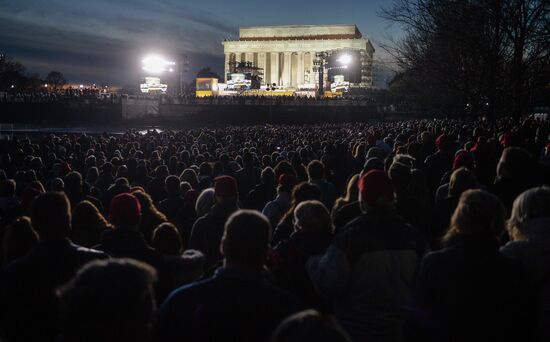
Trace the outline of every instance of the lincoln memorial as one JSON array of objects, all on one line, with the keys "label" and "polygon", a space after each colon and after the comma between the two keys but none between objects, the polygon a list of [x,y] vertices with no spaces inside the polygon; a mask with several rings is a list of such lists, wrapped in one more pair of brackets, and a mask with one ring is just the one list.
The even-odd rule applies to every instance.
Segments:
[{"label": "lincoln memorial", "polygon": [[[227,81],[232,63],[249,62],[254,66],[263,70],[263,84],[275,84],[284,88],[296,88],[302,85],[317,85],[319,77],[314,66],[315,59],[319,52],[329,56],[344,53],[355,56],[347,69],[342,72],[354,86],[367,88],[372,87],[372,64],[374,49],[369,39],[363,37],[361,33],[355,25],[293,25],[289,26],[240,27],[239,40],[227,40],[223,42],[225,58],[225,81]],[[331,71],[329,59],[327,59],[324,75],[326,79],[337,71]]]}]

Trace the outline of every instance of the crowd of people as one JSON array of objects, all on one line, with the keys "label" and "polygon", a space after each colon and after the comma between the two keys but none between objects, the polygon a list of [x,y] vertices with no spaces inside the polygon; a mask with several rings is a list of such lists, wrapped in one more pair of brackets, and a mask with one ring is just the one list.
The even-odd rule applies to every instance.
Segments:
[{"label": "crowd of people", "polygon": [[52,90],[46,90],[39,92],[0,92],[0,103],[22,103],[26,104],[31,103],[70,103],[81,102],[93,104],[94,103],[120,103],[122,96],[112,93],[102,93],[101,89],[97,88],[79,88],[77,89],[70,89],[54,91]]},{"label": "crowd of people", "polygon": [[160,98],[163,103],[174,104],[213,105],[268,105],[277,106],[281,105],[304,106],[324,106],[328,105],[343,106],[366,106],[370,104],[376,103],[380,95],[375,93],[367,95],[352,95],[348,94],[337,96],[319,98],[313,91],[307,94],[283,95],[270,95],[268,91],[268,95],[257,94],[243,95],[227,95],[198,98],[194,96],[161,96]]},{"label": "crowd of people", "polygon": [[550,340],[550,122],[529,118],[517,122],[504,118],[496,121],[416,120],[370,123],[241,126],[139,132],[132,129],[121,135],[46,134],[0,141],[0,341],[343,341],[546,341]]}]

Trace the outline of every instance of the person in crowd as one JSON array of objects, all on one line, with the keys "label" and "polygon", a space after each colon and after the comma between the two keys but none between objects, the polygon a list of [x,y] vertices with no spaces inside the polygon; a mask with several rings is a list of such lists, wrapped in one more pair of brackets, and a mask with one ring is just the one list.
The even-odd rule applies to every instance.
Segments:
[{"label": "person in crowd", "polygon": [[238,195],[237,184],[234,178],[230,176],[219,176],[214,181],[214,204],[208,213],[198,219],[193,226],[189,243],[189,247],[201,251],[205,256],[205,268],[208,269],[214,266],[222,260],[219,246],[224,230],[224,225],[229,216],[238,209]]},{"label": "person in crowd", "polygon": [[163,213],[169,221],[174,221],[179,211],[183,208],[184,202],[183,198],[180,195],[180,179],[176,176],[171,175],[167,177],[165,181],[165,185],[166,199],[162,200],[158,205],[159,211]]},{"label": "person in crowd", "polygon": [[341,327],[333,317],[315,310],[308,309],[294,314],[288,317],[277,327],[271,339],[271,342],[351,342],[352,340],[348,335]]},{"label": "person in crowd", "polygon": [[112,342],[125,341],[146,342],[150,340],[152,326],[156,309],[156,304],[153,290],[156,279],[156,272],[150,265],[131,259],[111,259],[91,262],[82,267],[70,281],[57,289],[61,326],[61,334],[63,341],[72,342],[90,342],[97,341]]},{"label": "person in crowd", "polygon": [[84,186],[81,174],[75,171],[72,171],[65,176],[64,183],[64,191],[69,199],[73,208],[79,203],[84,200],[92,202],[96,207],[102,211],[103,206],[100,200],[91,196],[84,191]]},{"label": "person in crowd", "polygon": [[294,212],[297,206],[302,202],[308,200],[321,200],[321,192],[318,186],[308,182],[302,182],[293,188],[291,206],[281,219],[275,229],[271,241],[271,246],[276,246],[278,243],[288,239],[294,231]]},{"label": "person in crowd", "polygon": [[296,177],[291,174],[282,174],[279,178],[279,184],[277,188],[277,197],[273,200],[267,203],[262,212],[269,220],[272,226],[276,226],[284,214],[290,209],[291,203],[291,194],[293,189],[297,182]]},{"label": "person in crowd", "polygon": [[215,188],[207,188],[202,191],[198,197],[196,201],[195,208],[197,219],[205,215],[210,211],[213,206],[215,202]]},{"label": "person in crowd", "polygon": [[106,192],[110,186],[114,183],[115,179],[113,174],[114,170],[113,169],[113,165],[109,162],[107,162],[102,165],[100,174],[98,179],[96,185],[100,190],[102,193],[106,193]]},{"label": "person in crowd", "polygon": [[449,184],[447,197],[436,206],[436,222],[434,230],[431,235],[432,243],[432,247],[439,247],[442,239],[448,228],[453,214],[459,202],[460,197],[464,191],[475,189],[479,187],[475,174],[469,169],[461,166],[452,173]]},{"label": "person in crowd", "polygon": [[260,211],[262,211],[266,204],[274,199],[277,195],[275,180],[275,172],[271,167],[267,167],[262,170],[260,178],[260,183],[255,186],[248,194],[244,202],[245,207],[249,209],[254,209]]},{"label": "person in crowd", "polygon": [[434,193],[441,184],[441,180],[445,173],[451,170],[454,158],[452,149],[453,147],[453,142],[450,136],[442,134],[436,139],[435,143],[437,147],[437,152],[427,156],[425,163],[425,168],[430,189]]},{"label": "person in crowd", "polygon": [[148,183],[146,187],[146,191],[151,197],[154,203],[158,204],[161,201],[166,198],[165,185],[165,179],[168,177],[169,173],[168,167],[165,165],[161,165],[156,167],[155,172],[155,177]]},{"label": "person in crowd", "polygon": [[[357,217],[362,213],[358,196],[359,193],[358,188],[358,182],[361,175],[366,173],[371,170],[384,170],[384,164],[382,160],[376,157],[372,157],[367,160],[364,165],[361,174],[357,175],[357,180],[355,186],[357,193],[357,198],[356,200],[344,205],[340,208],[334,213],[333,220],[335,228],[335,233],[339,232],[351,221]],[[348,183],[348,188],[350,186]]]},{"label": "person in crowd", "polygon": [[354,174],[348,181],[344,195],[340,197],[336,200],[331,212],[331,216],[333,220],[339,210],[345,206],[354,202],[358,202],[358,189],[357,185],[359,177],[359,174]]},{"label": "person in crowd", "polygon": [[443,177],[442,181],[442,185],[438,187],[435,197],[435,204],[438,205],[447,198],[449,190],[451,174],[459,168],[464,167],[473,172],[475,172],[475,161],[471,153],[463,150],[456,152],[455,158],[453,162],[452,170],[446,173]]},{"label": "person in crowd", "polygon": [[199,251],[188,249],[184,251],[182,240],[178,230],[172,223],[162,223],[153,231],[153,248],[163,255],[169,272],[171,273],[174,287],[178,287],[192,282],[198,279],[203,275],[204,255]]},{"label": "person in crowd", "polygon": [[199,172],[198,176],[199,182],[199,189],[196,189],[201,191],[207,188],[211,187],[213,179],[212,176],[212,169],[211,165],[207,162],[202,162],[199,166]]},{"label": "person in crowd", "polygon": [[267,282],[262,273],[268,250],[271,227],[266,217],[254,211],[241,210],[232,214],[226,222],[220,248],[224,256],[223,266],[210,278],[175,290],[161,306],[155,333],[156,341],[218,341],[222,340],[247,341],[266,341],[282,319],[300,309],[295,299],[290,295]]},{"label": "person in crowd", "polygon": [[319,187],[321,191],[321,196],[323,204],[328,208],[332,208],[336,199],[336,191],[334,185],[326,180],[325,167],[323,163],[317,160],[309,162],[307,169],[309,181]]},{"label": "person in crowd", "polygon": [[72,227],[70,236],[72,241],[75,243],[85,247],[91,248],[99,244],[101,240],[101,236],[105,230],[111,229],[111,226],[98,209],[92,202],[85,200],[77,204],[72,213],[72,219],[71,223]]},{"label": "person in crowd", "polygon": [[183,182],[188,182],[190,185],[192,189],[198,189],[200,188],[200,184],[199,179],[195,171],[196,170],[194,170],[190,168],[186,168],[182,173],[180,177],[180,181]]},{"label": "person in crowd", "polygon": [[131,191],[130,185],[128,179],[122,177],[120,178],[116,178],[113,183],[108,188],[104,193],[103,202],[106,209],[107,207],[107,213],[111,202],[114,197],[118,195],[123,193],[127,193]]},{"label": "person in crowd", "polygon": [[154,267],[157,272],[159,277],[159,281],[157,285],[157,298],[164,299],[170,290],[171,282],[170,276],[166,269],[162,254],[150,246],[139,229],[142,216],[142,209],[138,197],[139,193],[125,193],[115,196],[111,202],[109,214],[109,222],[113,225],[113,229],[109,229],[103,233],[101,243],[96,248],[105,252],[112,257],[119,258],[130,258],[144,262]]},{"label": "person in crowd", "polygon": [[327,209],[321,202],[314,200],[310,200],[299,203],[294,212],[295,232],[286,240],[274,247],[269,259],[271,268],[280,286],[285,289],[294,294],[304,302],[307,306],[316,307],[322,309],[326,307],[325,303],[317,296],[305,267],[306,263],[310,257],[321,255],[325,253],[332,240],[333,234],[333,227],[331,219]]},{"label": "person in crowd", "polygon": [[64,181],[60,178],[57,177],[52,180],[50,184],[50,191],[55,192],[64,192],[65,190],[65,186]]},{"label": "person in crowd", "polygon": [[71,228],[71,213],[69,199],[62,193],[50,193],[39,194],[33,202],[31,209],[31,222],[39,237],[38,245],[25,256],[14,261],[0,272],[0,333],[3,341],[56,341],[60,329],[57,314],[57,309],[54,290],[59,286],[67,282],[81,266],[92,260],[108,258],[106,254],[98,251],[89,249],[73,244],[68,238]]},{"label": "person in crowd", "polygon": [[244,202],[248,193],[259,183],[261,176],[262,170],[254,165],[254,158],[251,152],[247,152],[243,154],[242,163],[242,168],[235,173],[235,178],[237,182],[238,186],[238,190],[240,197],[240,201]]},{"label": "person in crowd", "polygon": [[355,341],[379,340],[394,341],[402,340],[404,336],[404,328],[412,300],[411,290],[418,260],[417,251],[417,232],[397,214],[393,205],[394,194],[392,182],[383,170],[372,170],[361,176],[359,181],[360,203],[363,214],[348,224],[341,233],[337,235],[324,255],[311,259],[308,263],[308,272],[318,293],[333,302],[337,320]]},{"label": "person in crowd", "polygon": [[502,202],[495,196],[484,190],[466,190],[461,196],[444,240],[446,248],[426,255],[420,265],[416,283],[417,339],[427,341],[458,340],[487,340],[510,341],[523,340],[526,315],[524,304],[525,289],[523,285],[524,273],[520,264],[499,253],[499,239],[505,228],[505,211]]},{"label": "person in crowd", "polygon": [[141,218],[139,225],[139,231],[143,236],[149,245],[151,244],[153,231],[159,224],[169,221],[164,214],[158,210],[149,194],[143,191],[135,191],[131,193],[137,198],[140,203]]},{"label": "person in crowd", "polygon": [[546,186],[529,189],[518,196],[513,203],[511,216],[507,223],[508,234],[512,240],[500,249],[501,253],[510,258],[520,261],[527,273],[528,293],[531,297],[527,299],[532,311],[528,331],[533,332],[533,341],[546,341],[550,339],[550,293],[550,188]]},{"label": "person in crowd", "polygon": [[496,169],[497,174],[492,189],[493,193],[499,197],[505,206],[507,213],[510,213],[514,199],[524,191],[535,186],[541,185],[544,181],[539,173],[540,169],[536,167],[536,164],[531,157],[528,151],[522,148],[516,147],[507,147],[503,152]]},{"label": "person in crowd", "polygon": [[28,254],[38,243],[38,235],[32,226],[30,218],[25,216],[21,216],[14,220],[11,224],[6,227],[6,230],[2,239],[3,244],[1,249],[2,253],[2,257],[0,265],[0,268],[5,267],[13,261]]},{"label": "person in crowd", "polygon": [[185,194],[183,198],[183,204],[180,210],[177,214],[174,220],[174,223],[177,227],[181,235],[182,241],[184,248],[186,248],[188,244],[190,237],[193,225],[197,218],[196,205],[198,200],[199,194],[198,190],[193,189],[189,189]]},{"label": "person in crowd", "polygon": [[24,209],[20,201],[16,196],[16,182],[12,179],[5,179],[0,182],[0,226],[3,227],[11,222],[19,216],[23,214]]}]

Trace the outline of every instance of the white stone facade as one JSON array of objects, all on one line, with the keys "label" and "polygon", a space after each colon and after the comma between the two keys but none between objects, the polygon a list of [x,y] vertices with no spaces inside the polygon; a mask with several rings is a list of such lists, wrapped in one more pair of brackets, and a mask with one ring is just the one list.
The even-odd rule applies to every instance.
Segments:
[{"label": "white stone facade", "polygon": [[361,57],[360,80],[360,87],[372,87],[372,63],[374,48],[368,39],[363,37],[355,25],[329,25],[295,26],[273,26],[240,28],[239,40],[223,42],[225,58],[225,66],[224,73],[226,82],[231,61],[243,61],[252,62],[254,66],[262,68],[264,73],[263,82],[269,84],[275,83],[286,88],[294,88],[304,84],[318,84],[318,76],[313,70],[313,63],[316,53],[342,49],[359,51]]}]

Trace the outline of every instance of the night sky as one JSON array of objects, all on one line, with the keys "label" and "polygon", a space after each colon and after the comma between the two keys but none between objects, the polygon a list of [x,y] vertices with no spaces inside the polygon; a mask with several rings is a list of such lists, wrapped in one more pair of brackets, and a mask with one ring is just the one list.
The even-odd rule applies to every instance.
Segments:
[{"label": "night sky", "polygon": [[223,66],[223,49],[221,43],[225,37],[238,38],[238,26],[306,24],[356,24],[364,35],[372,41],[376,49],[375,59],[383,58],[384,53],[379,47],[380,42],[397,33],[397,28],[391,26],[377,15],[381,7],[389,5],[389,0],[319,1],[293,1],[289,0],[267,1],[248,0],[228,1],[221,0],[199,1],[175,0],[95,0],[91,1],[71,0],[0,0],[0,52],[21,61],[32,72],[37,72],[43,77],[49,70],[59,70],[72,82],[125,85],[134,83],[140,76],[140,60],[147,52],[161,53],[169,57],[187,53],[190,60],[190,71],[186,78],[192,79],[200,67],[209,66],[221,73]]}]

